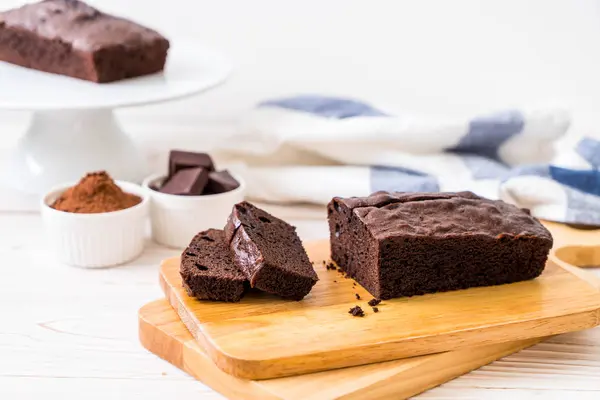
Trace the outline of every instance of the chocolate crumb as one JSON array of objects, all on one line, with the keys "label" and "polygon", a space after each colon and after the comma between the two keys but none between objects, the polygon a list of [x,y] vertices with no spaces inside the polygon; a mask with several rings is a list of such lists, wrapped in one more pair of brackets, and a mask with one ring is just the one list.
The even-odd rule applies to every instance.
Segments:
[{"label": "chocolate crumb", "polygon": [[332,281],[335,283],[337,283],[337,280]]},{"label": "chocolate crumb", "polygon": [[373,306],[372,307],[379,305],[377,304],[380,304],[381,300],[379,299],[374,298],[368,302],[369,306]]},{"label": "chocolate crumb", "polygon": [[331,270],[335,271],[337,269],[335,265],[333,263],[329,263],[325,265],[327,270]]},{"label": "chocolate crumb", "polygon": [[357,300],[360,300],[361,298],[359,294],[357,292],[355,295]]},{"label": "chocolate crumb", "polygon": [[374,313],[380,312],[379,311],[378,307],[372,307]]},{"label": "chocolate crumb", "polygon": [[348,313],[356,317],[364,317],[365,315],[365,314],[361,307],[358,305],[350,309]]}]

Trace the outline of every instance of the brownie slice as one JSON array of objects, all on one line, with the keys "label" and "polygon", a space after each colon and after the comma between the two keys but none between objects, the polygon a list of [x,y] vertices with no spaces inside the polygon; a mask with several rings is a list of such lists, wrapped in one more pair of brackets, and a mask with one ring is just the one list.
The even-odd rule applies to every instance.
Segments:
[{"label": "brownie slice", "polygon": [[540,275],[544,268],[553,240],[550,232],[525,210],[503,202],[484,199],[470,192],[450,193],[396,193],[378,192],[367,197],[335,198],[327,205],[332,258],[345,272],[356,280],[377,299],[385,299],[482,286],[496,285],[532,279]]},{"label": "brownie slice", "polygon": [[240,301],[248,287],[248,282],[245,276],[234,264],[224,234],[222,230],[211,229],[197,234],[182,254],[181,259],[180,272],[184,287],[189,295],[204,300],[214,300],[232,302]]},{"label": "brownie slice", "polygon": [[242,202],[234,206],[225,228],[225,234],[230,246],[235,263],[250,281],[250,285],[263,291],[281,296],[288,299],[300,300],[308,294],[318,279],[294,227],[247,202]]},{"label": "brownie slice", "polygon": [[108,82],[155,73],[163,70],[169,46],[169,41],[155,31],[125,19],[106,14],[80,1],[74,0],[47,0],[0,13],[0,60],[38,70],[96,82]]}]

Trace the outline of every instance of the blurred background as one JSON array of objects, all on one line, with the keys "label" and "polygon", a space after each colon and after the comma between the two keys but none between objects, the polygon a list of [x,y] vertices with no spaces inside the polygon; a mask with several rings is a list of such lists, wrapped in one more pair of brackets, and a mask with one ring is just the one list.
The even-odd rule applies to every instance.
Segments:
[{"label": "blurred background", "polygon": [[[561,107],[571,111],[574,123],[570,132],[596,135],[597,106],[600,102],[600,46],[600,2],[591,0],[563,1],[520,1],[428,0],[422,1],[362,0],[307,0],[299,1],[255,0],[251,1],[233,0],[207,1],[203,0],[89,0],[90,4],[157,29],[173,40],[180,38],[191,39],[220,50],[231,59],[235,67],[234,75],[225,85],[198,97],[158,105],[117,111],[125,129],[146,148],[157,149],[177,141],[185,146],[203,148],[213,139],[227,134],[238,115],[266,97],[304,93],[314,93],[355,97],[411,114],[438,115],[464,115],[509,108]],[[0,150],[11,148],[26,125],[28,113],[0,111]],[[15,7],[24,2],[17,0],[0,0],[0,10]]]}]

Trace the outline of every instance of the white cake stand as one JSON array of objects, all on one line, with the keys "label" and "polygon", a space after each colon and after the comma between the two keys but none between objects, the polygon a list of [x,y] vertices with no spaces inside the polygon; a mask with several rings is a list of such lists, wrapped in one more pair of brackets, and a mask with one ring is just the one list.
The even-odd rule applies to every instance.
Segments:
[{"label": "white cake stand", "polygon": [[231,65],[217,53],[195,44],[175,41],[172,45],[164,73],[107,84],[96,84],[67,77],[40,72],[0,62],[0,109],[34,111],[29,128],[19,142],[16,151],[9,156],[8,163],[2,172],[4,182],[23,193],[42,194],[54,185],[64,182],[78,180],[86,171],[107,170],[115,179],[138,182],[147,174],[145,160],[127,135],[123,132],[113,114],[113,109],[120,107],[129,107],[162,102],[193,95],[207,90],[225,81],[231,71]]}]

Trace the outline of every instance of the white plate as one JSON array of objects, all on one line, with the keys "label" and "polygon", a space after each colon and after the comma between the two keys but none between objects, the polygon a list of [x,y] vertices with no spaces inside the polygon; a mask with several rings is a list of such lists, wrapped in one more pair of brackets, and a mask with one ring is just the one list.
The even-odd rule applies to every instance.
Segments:
[{"label": "white plate", "polygon": [[189,96],[208,89],[224,81],[231,72],[231,64],[219,54],[199,44],[172,40],[164,73],[110,83],[99,84],[59,75],[42,72],[0,62],[0,108],[7,109],[29,110],[86,109],[111,108],[140,105],[165,101]]}]

